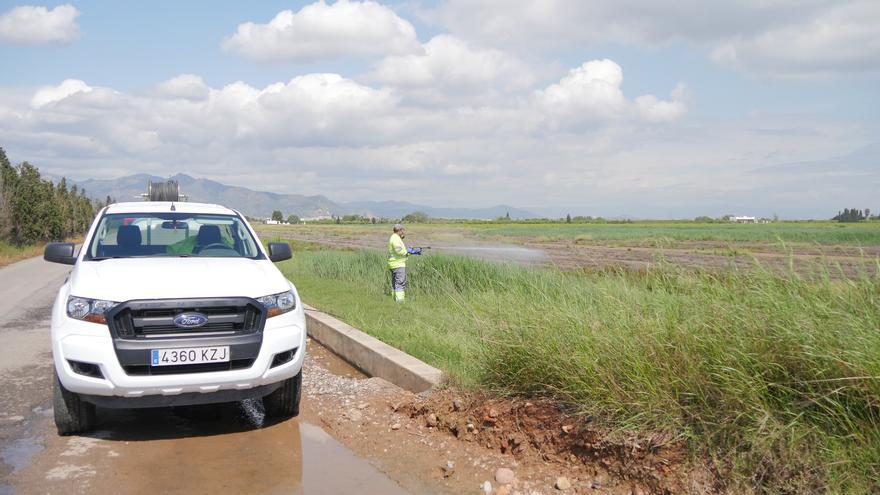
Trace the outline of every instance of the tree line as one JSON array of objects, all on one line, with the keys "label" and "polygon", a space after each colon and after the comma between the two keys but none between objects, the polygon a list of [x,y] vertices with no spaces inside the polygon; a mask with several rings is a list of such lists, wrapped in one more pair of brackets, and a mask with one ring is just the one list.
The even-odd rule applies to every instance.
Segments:
[{"label": "tree line", "polygon": [[62,178],[57,185],[48,180],[42,179],[38,168],[26,161],[17,166],[11,164],[4,150],[0,146],[0,241],[20,246],[40,242],[58,240],[85,234],[95,214],[96,207],[82,189],[78,189],[75,184],[68,188],[66,179]]},{"label": "tree line", "polygon": [[[284,218],[283,213],[279,210],[274,210],[271,216],[271,220],[278,222],[283,222]],[[286,222],[290,224],[298,224],[300,221],[300,217],[295,214],[289,214],[287,218]]]},{"label": "tree line", "polygon": [[871,219],[870,209],[861,210],[854,208],[852,209],[846,208],[842,211],[839,211],[837,215],[831,219],[840,222],[858,222]]}]

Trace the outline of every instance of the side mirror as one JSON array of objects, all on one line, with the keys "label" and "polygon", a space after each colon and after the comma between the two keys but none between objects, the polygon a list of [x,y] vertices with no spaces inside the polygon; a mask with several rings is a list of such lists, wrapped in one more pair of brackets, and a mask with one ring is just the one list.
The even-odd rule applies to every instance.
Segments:
[{"label": "side mirror", "polygon": [[269,253],[269,257],[272,262],[280,262],[292,258],[292,253],[290,245],[285,242],[270,242],[268,246]]},{"label": "side mirror", "polygon": [[72,265],[76,264],[75,247],[75,243],[50,243],[45,247],[44,254],[44,260],[51,262]]}]

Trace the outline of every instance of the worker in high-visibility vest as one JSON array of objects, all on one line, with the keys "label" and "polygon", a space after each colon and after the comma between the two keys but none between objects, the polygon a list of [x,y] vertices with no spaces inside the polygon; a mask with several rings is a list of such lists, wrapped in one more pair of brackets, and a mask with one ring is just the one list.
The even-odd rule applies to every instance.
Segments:
[{"label": "worker in high-visibility vest", "polygon": [[406,268],[406,260],[409,255],[421,255],[421,248],[406,248],[403,239],[405,236],[405,228],[400,224],[393,225],[393,234],[389,237],[388,248],[389,255],[388,262],[388,266],[391,273],[391,280],[392,294],[396,302],[401,303],[405,301],[405,291],[407,283]]}]

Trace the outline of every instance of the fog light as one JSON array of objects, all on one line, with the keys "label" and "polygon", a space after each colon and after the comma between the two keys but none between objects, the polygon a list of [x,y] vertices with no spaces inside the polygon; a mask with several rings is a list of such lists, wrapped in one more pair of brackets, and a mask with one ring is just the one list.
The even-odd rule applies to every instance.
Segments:
[{"label": "fog light", "polygon": [[292,360],[295,354],[297,349],[292,349],[275,355],[272,362],[270,368],[276,367],[286,363]]},{"label": "fog light", "polygon": [[95,378],[103,379],[104,377],[98,365],[92,363],[88,363],[71,360],[68,360],[68,362],[74,372],[78,374]]}]

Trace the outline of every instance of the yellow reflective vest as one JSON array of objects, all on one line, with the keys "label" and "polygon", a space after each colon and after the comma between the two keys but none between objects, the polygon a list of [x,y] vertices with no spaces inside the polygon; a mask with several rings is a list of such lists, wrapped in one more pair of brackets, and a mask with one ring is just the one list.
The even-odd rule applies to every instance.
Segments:
[{"label": "yellow reflective vest", "polygon": [[389,269],[392,269],[405,267],[408,254],[406,247],[401,237],[397,233],[393,233],[389,239],[388,246],[388,254],[389,252],[388,265]]}]

